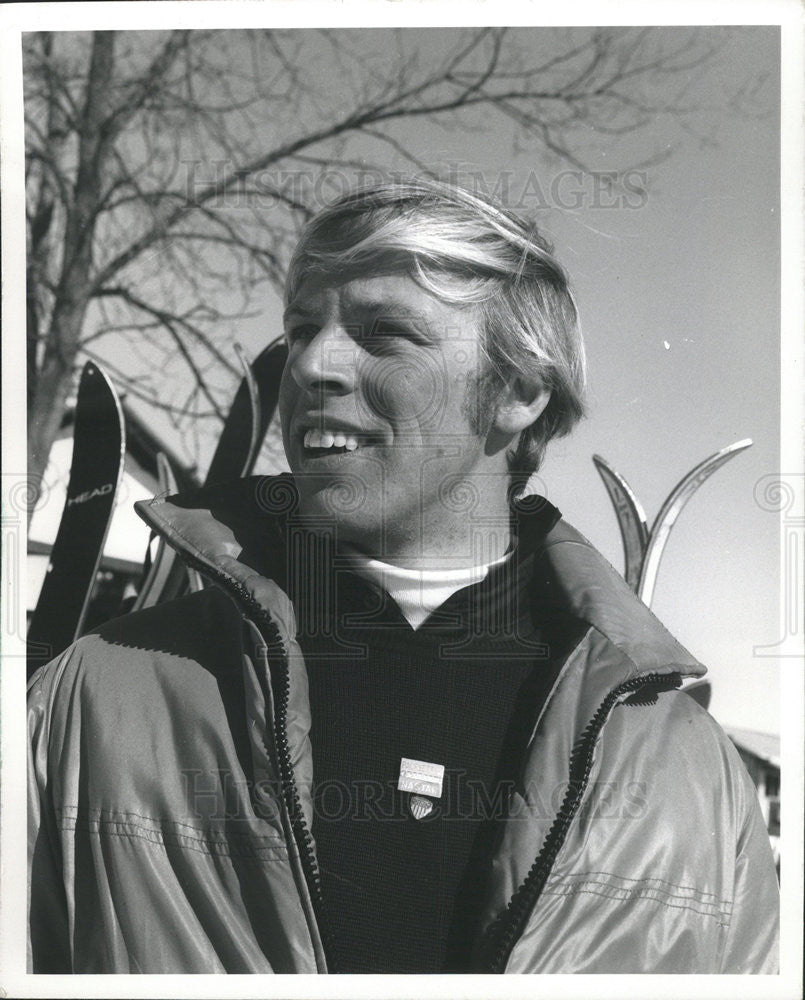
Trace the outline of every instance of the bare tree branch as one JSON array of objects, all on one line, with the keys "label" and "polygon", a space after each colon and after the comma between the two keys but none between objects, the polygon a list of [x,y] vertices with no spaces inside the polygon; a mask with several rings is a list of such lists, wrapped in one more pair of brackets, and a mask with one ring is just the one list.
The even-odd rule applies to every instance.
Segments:
[{"label": "bare tree branch", "polygon": [[[475,131],[491,119],[510,124],[511,142],[582,171],[590,170],[601,141],[636,135],[660,114],[675,125],[674,141],[704,137],[695,82],[709,67],[727,34],[714,30],[485,28],[423,33],[407,29],[388,31],[172,31],[29,34],[24,37],[28,282],[29,468],[42,472],[81,353],[98,352],[122,337],[143,369],[138,375],[114,370],[128,393],[171,416],[179,432],[197,434],[196,420],[222,420],[228,388],[239,371],[221,341],[224,324],[251,311],[267,283],[279,292],[298,229],[328,194],[318,179],[385,173],[390,158],[426,175],[441,172],[411,139],[405,123],[420,122]],[[756,109],[761,94],[754,76],[724,102],[735,109]],[[165,401],[163,371],[175,357],[186,374],[181,391]],[[669,152],[664,148],[643,148],[621,167],[652,162]]]}]

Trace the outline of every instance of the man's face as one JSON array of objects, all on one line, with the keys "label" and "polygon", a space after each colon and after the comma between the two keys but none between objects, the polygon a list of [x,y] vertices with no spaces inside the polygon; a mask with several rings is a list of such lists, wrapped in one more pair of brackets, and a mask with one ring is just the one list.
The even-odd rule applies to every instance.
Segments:
[{"label": "man's face", "polygon": [[502,452],[487,454],[484,415],[479,413],[481,338],[477,308],[444,303],[404,274],[351,279],[340,283],[316,277],[305,280],[286,312],[286,333],[290,351],[280,390],[280,411],[286,455],[300,491],[302,514],[310,521],[337,522],[339,539],[382,559],[445,545],[467,515],[461,508],[461,490],[481,474],[500,473],[498,488],[505,493],[505,457]]}]

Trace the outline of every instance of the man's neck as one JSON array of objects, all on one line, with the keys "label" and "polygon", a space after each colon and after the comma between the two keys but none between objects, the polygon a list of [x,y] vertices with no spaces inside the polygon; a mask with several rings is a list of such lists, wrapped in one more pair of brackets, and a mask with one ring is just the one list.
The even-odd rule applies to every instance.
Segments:
[{"label": "man's neck", "polygon": [[352,550],[366,560],[372,560],[405,570],[434,571],[440,572],[469,570],[474,567],[492,564],[502,559],[511,547],[511,534],[507,532],[493,537],[474,536],[466,545],[452,547],[447,551],[440,551],[416,549],[384,549],[372,546],[348,545],[344,546],[344,550]]},{"label": "man's neck", "polygon": [[496,562],[510,550],[512,542],[510,511],[506,507],[495,516],[486,509],[483,517],[476,520],[470,512],[449,520],[429,517],[427,511],[422,518],[422,523],[406,532],[398,525],[387,525],[381,538],[368,533],[355,537],[338,537],[339,546],[358,552],[364,557],[409,570],[460,570]]}]

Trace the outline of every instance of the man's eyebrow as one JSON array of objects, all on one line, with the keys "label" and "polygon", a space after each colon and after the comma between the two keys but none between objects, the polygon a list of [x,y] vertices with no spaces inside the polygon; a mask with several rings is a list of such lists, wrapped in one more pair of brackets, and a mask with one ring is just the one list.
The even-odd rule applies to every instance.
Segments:
[{"label": "man's eyebrow", "polygon": [[381,298],[377,299],[367,298],[362,298],[348,302],[348,308],[356,313],[370,313],[377,318],[398,319],[406,319],[423,323],[428,325],[430,321],[428,314],[404,302],[392,299]]},{"label": "man's eyebrow", "polygon": [[[358,298],[346,303],[347,309],[353,313],[364,314],[368,313],[378,318],[409,320],[430,326],[430,318],[427,313],[417,309],[406,303],[393,299],[377,298]],[[286,322],[290,316],[297,315],[303,318],[311,318],[315,315],[315,311],[308,310],[301,303],[291,302],[284,311],[282,321]]]}]

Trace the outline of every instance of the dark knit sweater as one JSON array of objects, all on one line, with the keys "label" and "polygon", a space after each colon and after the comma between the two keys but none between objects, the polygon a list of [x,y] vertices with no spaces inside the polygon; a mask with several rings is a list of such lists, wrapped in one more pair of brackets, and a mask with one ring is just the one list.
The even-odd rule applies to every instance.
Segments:
[{"label": "dark knit sweater", "polygon": [[[534,721],[554,677],[555,661],[544,642],[531,600],[534,549],[532,537],[510,561],[493,569],[483,582],[457,592],[414,632],[391,598],[349,571],[335,575],[337,612],[311,614],[302,601],[300,640],[310,678],[314,767],[314,833],[328,921],[335,942],[329,960],[341,972],[424,973],[442,971],[466,971],[490,856]],[[445,765],[444,791],[430,816],[418,821],[409,813],[409,794],[396,790],[402,756]]]}]

